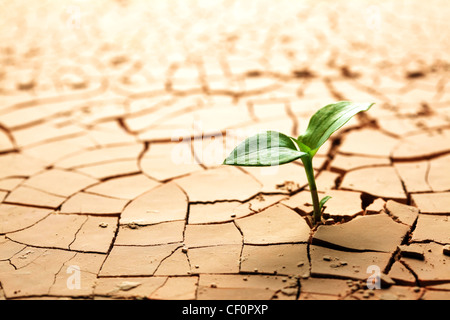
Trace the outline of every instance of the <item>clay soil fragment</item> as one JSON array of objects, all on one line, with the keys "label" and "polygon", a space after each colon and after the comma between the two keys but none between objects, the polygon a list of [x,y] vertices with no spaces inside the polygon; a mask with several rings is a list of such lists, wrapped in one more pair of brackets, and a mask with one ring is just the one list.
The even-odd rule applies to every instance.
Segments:
[{"label": "clay soil fragment", "polygon": [[333,247],[361,251],[367,251],[394,252],[405,236],[410,227],[394,222],[391,218],[385,214],[372,215],[358,217],[349,222],[341,224],[329,226],[319,226],[313,237],[313,243],[322,244]]},{"label": "clay soil fragment", "polygon": [[[279,276],[255,275],[216,275],[202,274],[199,279],[198,300],[221,300],[225,299],[230,300],[269,300],[277,291],[281,290],[285,287],[295,285],[295,281],[291,279],[289,284],[287,277]],[[294,288],[296,293],[297,288]]]},{"label": "clay soil fragment", "polygon": [[347,173],[344,177],[342,182],[340,188],[345,189],[364,192],[377,197],[397,200],[401,202],[406,202],[406,195],[403,189],[402,183],[393,167],[389,167],[375,167],[358,169]]},{"label": "clay soil fragment", "polygon": [[450,214],[450,192],[441,192],[437,193],[428,193],[412,194],[411,196],[413,204],[419,208],[421,213],[426,214],[442,214],[446,215]]},{"label": "clay soil fragment", "polygon": [[445,244],[450,243],[450,222],[448,216],[436,215],[429,215],[421,214],[418,219],[416,227],[412,235],[412,241],[421,242],[433,241],[438,243]]},{"label": "clay soil fragment", "polygon": [[120,278],[113,277],[115,278],[97,278],[94,294],[101,297],[108,297],[116,299],[141,299],[149,297],[152,293],[162,286],[167,279],[166,277],[126,277]]},{"label": "clay soil fragment", "polygon": [[242,246],[240,245],[228,245],[214,246],[195,248],[189,248],[188,255],[191,266],[194,266],[193,273],[239,273],[239,263]]},{"label": "clay soil fragment", "polygon": [[420,260],[406,257],[402,257],[401,261],[417,276],[418,280],[421,285],[429,285],[444,282],[450,282],[450,273],[448,272],[450,263],[450,256],[444,255],[443,252],[443,246],[435,243],[425,243],[423,244],[416,244],[424,250],[425,260]]},{"label": "clay soil fragment", "polygon": [[79,192],[70,198],[62,205],[61,209],[61,213],[80,214],[88,214],[105,215],[118,214],[122,212],[124,207],[128,202],[128,200],[112,198],[85,192]]},{"label": "clay soil fragment", "polygon": [[296,242],[307,242],[309,238],[310,229],[306,221],[294,211],[282,205],[275,205],[259,213],[241,219],[237,219],[236,223],[243,233],[244,237],[244,242],[247,244],[270,244]]},{"label": "clay soil fragment", "polygon": [[410,206],[405,205],[392,200],[387,200],[385,207],[388,213],[395,219],[397,219],[397,221],[412,227],[416,220],[419,215],[419,211],[416,207]]},{"label": "clay soil fragment", "polygon": [[169,245],[151,246],[114,246],[104,263],[100,272],[100,276],[151,276],[156,270],[161,261],[172,254],[180,245],[178,244],[167,244]]},{"label": "clay soil fragment", "polygon": [[0,218],[1,216],[0,232],[2,234],[16,231],[27,228],[49,215],[53,211],[50,209],[33,208],[31,207],[14,205],[4,204],[0,204]]},{"label": "clay soil fragment", "polygon": [[220,200],[229,200],[245,201],[258,193],[261,189],[261,184],[250,175],[243,172],[237,168],[224,166],[219,168],[194,173],[188,176],[174,180],[187,194],[190,202],[214,202]]},{"label": "clay soil fragment", "polygon": [[87,217],[76,215],[64,215],[52,214],[29,228],[13,233],[9,234],[8,237],[13,240],[22,243],[42,247],[69,249],[69,245],[74,241],[77,232],[86,220]]},{"label": "clay soil fragment", "polygon": [[187,247],[198,247],[211,245],[242,244],[242,237],[239,231],[233,223],[225,223],[223,224],[195,225],[187,225],[184,233],[185,235],[185,240],[184,242]]},{"label": "clay soil fragment", "polygon": [[[341,251],[314,245],[310,246],[311,264],[311,275],[314,277],[331,277],[346,278],[358,280],[366,280],[369,275],[367,272],[369,266],[374,265],[378,266],[380,270],[384,270],[388,264],[391,257],[391,253],[377,252],[355,252]],[[326,261],[322,258],[325,256],[330,256],[332,261]],[[345,261],[347,264],[341,265],[340,261]]]},{"label": "clay soil fragment", "polygon": [[[7,298],[17,298],[31,296],[38,296],[47,295],[55,281],[55,277],[61,269],[64,263],[75,256],[75,252],[70,252],[66,250],[44,249],[39,249],[40,252],[37,255],[32,261],[27,261],[24,265],[20,267],[16,263],[17,270],[1,274],[2,287]],[[40,276],[36,277],[37,273]]]},{"label": "clay soil fragment", "polygon": [[259,272],[274,274],[309,276],[309,266],[307,248],[307,244],[281,244],[279,245],[269,245],[261,246],[245,245],[242,253],[241,270],[243,272],[255,272],[255,268]]},{"label": "clay soil fragment", "polygon": [[[128,204],[121,214],[120,222],[122,225],[133,223],[140,225],[146,225],[177,220],[184,220],[186,216],[188,208],[188,201],[184,192],[174,183],[167,183],[144,193]],[[169,199],[166,194],[171,194]]]},{"label": "clay soil fragment", "polygon": [[450,130],[446,129],[447,130],[440,130],[432,132],[421,133],[408,136],[401,140],[397,147],[393,151],[392,156],[394,160],[412,160],[420,158],[427,158],[450,151]]},{"label": "clay soil fragment", "polygon": [[392,265],[392,266],[389,272],[388,276],[393,279],[395,283],[400,284],[412,286],[416,284],[416,280],[414,276],[401,262],[397,261]]}]

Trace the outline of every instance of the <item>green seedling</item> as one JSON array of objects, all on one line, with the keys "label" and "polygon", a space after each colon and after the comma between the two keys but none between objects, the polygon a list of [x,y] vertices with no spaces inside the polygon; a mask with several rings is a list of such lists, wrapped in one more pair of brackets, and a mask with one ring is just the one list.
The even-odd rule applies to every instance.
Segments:
[{"label": "green seedling", "polygon": [[360,112],[368,110],[374,103],[358,103],[345,101],[341,101],[336,103],[330,104],[318,110],[310,119],[305,133],[296,139],[276,131],[266,131],[247,138],[236,147],[224,161],[223,164],[227,165],[242,166],[270,166],[286,164],[301,158],[305,170],[313,203],[313,224],[318,224],[321,220],[322,212],[324,205],[331,197],[327,195],[319,201],[312,162],[314,156],[322,145],[328,140],[331,135],[345,124],[355,115]]}]

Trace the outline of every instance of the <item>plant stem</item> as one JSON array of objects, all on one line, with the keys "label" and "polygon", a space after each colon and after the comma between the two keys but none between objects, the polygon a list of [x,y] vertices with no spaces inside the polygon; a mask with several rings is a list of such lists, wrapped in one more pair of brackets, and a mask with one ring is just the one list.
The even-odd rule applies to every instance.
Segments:
[{"label": "plant stem", "polygon": [[313,207],[314,210],[313,215],[313,224],[314,224],[318,223],[321,219],[321,212],[320,208],[318,195],[317,190],[312,163],[312,158],[311,156],[307,156],[301,158],[302,161],[305,169],[312,199]]}]

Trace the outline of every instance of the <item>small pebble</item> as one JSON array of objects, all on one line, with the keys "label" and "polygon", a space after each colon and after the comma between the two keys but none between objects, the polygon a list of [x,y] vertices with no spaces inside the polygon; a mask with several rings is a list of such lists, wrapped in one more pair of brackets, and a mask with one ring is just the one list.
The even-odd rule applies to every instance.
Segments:
[{"label": "small pebble", "polygon": [[135,288],[140,285],[142,284],[139,282],[123,281],[122,283],[118,285],[119,290],[126,291],[128,291]]},{"label": "small pebble", "polygon": [[258,272],[258,269],[256,268],[255,267],[253,271],[256,273]]},{"label": "small pebble", "polygon": [[326,261],[331,261],[331,257],[329,256],[323,256],[323,260]]},{"label": "small pebble", "polygon": [[339,263],[343,266],[347,265],[348,263],[346,261],[342,261]]},{"label": "small pebble", "polygon": [[22,79],[16,84],[16,88],[19,90],[30,90],[34,88],[36,84],[33,79]]},{"label": "small pebble", "polygon": [[199,265],[195,265],[195,268],[199,268]]},{"label": "small pebble", "polygon": [[188,248],[187,247],[183,247],[182,250],[183,253],[187,253],[188,252]]},{"label": "small pebble", "polygon": [[293,296],[297,294],[297,289],[293,288],[284,288],[280,291],[284,294],[288,296]]},{"label": "small pebble", "polygon": [[108,224],[103,222],[104,223],[100,223],[99,226],[99,227],[104,228],[105,228],[109,225]]},{"label": "small pebble", "polygon": [[449,256],[450,256],[450,245],[445,245],[443,248],[443,254]]},{"label": "small pebble", "polygon": [[421,288],[420,290],[420,287],[417,286],[413,288],[413,291],[416,292],[420,292]]},{"label": "small pebble", "polygon": [[217,285],[215,283],[211,283],[210,286],[212,288],[217,288]]},{"label": "small pebble", "polygon": [[304,264],[303,260],[302,262],[301,260],[297,265],[297,267],[302,267]]}]

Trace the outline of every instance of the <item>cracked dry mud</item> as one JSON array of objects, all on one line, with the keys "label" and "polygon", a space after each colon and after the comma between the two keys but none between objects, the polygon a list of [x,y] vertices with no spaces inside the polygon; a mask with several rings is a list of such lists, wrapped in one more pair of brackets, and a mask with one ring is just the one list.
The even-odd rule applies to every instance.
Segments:
[{"label": "cracked dry mud", "polygon": [[[448,6],[444,1],[387,1],[382,4],[329,2],[258,1],[174,2],[105,1],[88,2],[13,1],[2,4],[0,26],[0,299],[45,298],[138,299],[450,299],[450,77]],[[333,195],[324,212],[325,224],[311,230],[305,217],[312,212],[306,178],[300,161],[272,169],[224,167],[220,163],[237,142],[258,130],[276,130],[295,136],[304,131],[310,116],[321,106],[342,99],[377,103],[370,111],[353,119],[322,148],[313,161],[320,193]],[[382,273],[382,289],[368,290],[365,282],[376,266]]]}]

